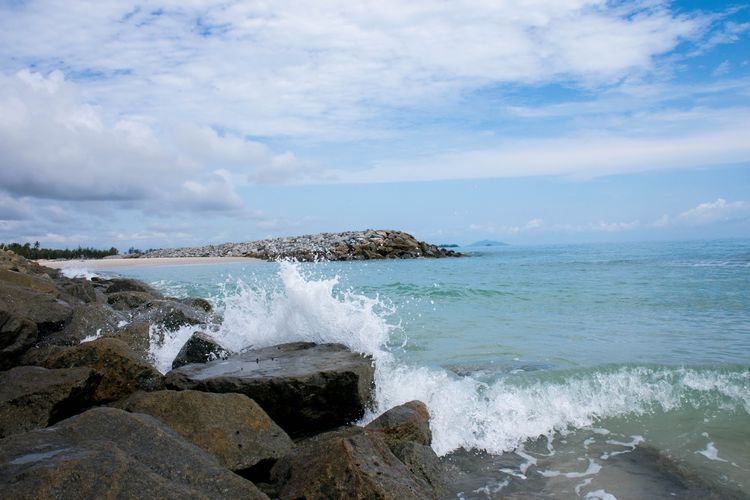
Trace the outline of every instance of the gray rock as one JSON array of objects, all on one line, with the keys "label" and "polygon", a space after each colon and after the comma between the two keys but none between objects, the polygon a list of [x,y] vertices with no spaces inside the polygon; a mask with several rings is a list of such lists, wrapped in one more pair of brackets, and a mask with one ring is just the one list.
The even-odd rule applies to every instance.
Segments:
[{"label": "gray rock", "polygon": [[146,363],[123,342],[112,338],[101,338],[94,341],[84,343],[68,349],[50,357],[47,362],[47,368],[67,368],[84,366],[91,367],[101,375],[101,380],[96,389],[93,398],[96,403],[104,403],[118,400],[138,390],[149,391],[160,390],[164,388],[163,377],[154,367]]},{"label": "gray rock", "polygon": [[123,328],[103,335],[103,337],[112,338],[116,338],[124,343],[137,355],[139,359],[145,362],[149,362],[150,356],[149,348],[150,346],[150,326],[148,322],[139,321],[130,323]]},{"label": "gray rock", "polygon": [[0,310],[0,370],[4,370],[19,364],[19,360],[27,350],[31,348],[37,340],[38,334],[36,324],[30,320],[26,318],[11,314],[5,311]]},{"label": "gray rock", "polygon": [[57,293],[39,291],[0,279],[0,311],[13,315],[27,318],[35,323],[40,337],[44,337],[50,334],[61,330],[73,315],[73,306],[57,298]]},{"label": "gray rock", "polygon": [[125,320],[125,315],[102,304],[94,302],[75,306],[70,319],[63,329],[49,335],[44,339],[43,343],[61,345],[77,345],[87,338],[93,338],[111,333],[117,330],[119,322]]},{"label": "gray rock", "polygon": [[97,296],[94,288],[90,281],[79,278],[78,279],[66,280],[59,285],[60,289],[67,294],[85,303],[97,302]]},{"label": "gray rock", "polygon": [[22,366],[0,373],[0,438],[38,428],[42,428],[82,411],[91,406],[91,398],[100,378],[91,368],[77,368],[49,370],[41,367],[31,366]]},{"label": "gray rock", "polygon": [[195,332],[183,346],[175,358],[172,364],[172,370],[188,364],[195,363],[204,363],[219,359],[227,359],[231,353],[222,347],[208,335],[202,332]]},{"label": "gray rock", "polygon": [[203,364],[191,364],[172,371],[166,377],[167,388],[182,390],[189,389],[223,393],[232,392],[244,394],[253,399],[292,437],[313,434],[349,423],[361,417],[371,397],[374,370],[371,358],[350,351],[341,344],[318,344],[298,342],[249,351],[232,357]]},{"label": "gray rock", "polygon": [[158,418],[187,439],[218,458],[222,465],[232,470],[242,472],[251,476],[253,468],[261,467],[267,469],[280,457],[287,454],[293,445],[291,440],[254,401],[241,394],[216,394],[193,391],[159,391],[148,393],[139,392],[116,404],[119,408],[132,412],[148,414]]},{"label": "gray rock", "polygon": [[53,498],[60,499],[105,498],[156,498],[173,499],[196,498],[236,498],[263,499],[267,497],[250,482],[220,466],[216,459],[178,434],[163,423],[147,415],[135,414],[112,408],[96,408],[45,429],[11,436],[0,441],[0,488],[3,497],[23,499]]},{"label": "gray rock", "polygon": [[154,297],[161,297],[161,295],[154,289],[150,286],[138,280],[123,278],[118,279],[111,279],[109,285],[106,289],[106,293],[109,294],[121,292],[139,292],[148,294]]},{"label": "gray rock", "polygon": [[272,470],[271,477],[279,486],[279,499],[315,498],[368,499],[374,498],[399,500],[437,498],[439,493],[420,477],[412,473],[390,450],[379,433],[358,427],[350,427],[345,429],[326,433],[298,442],[294,452],[278,461]]},{"label": "gray rock", "polygon": [[135,309],[145,304],[154,299],[153,295],[145,292],[137,291],[122,291],[120,292],[108,293],[106,296],[108,304],[113,308],[120,311],[127,311]]}]

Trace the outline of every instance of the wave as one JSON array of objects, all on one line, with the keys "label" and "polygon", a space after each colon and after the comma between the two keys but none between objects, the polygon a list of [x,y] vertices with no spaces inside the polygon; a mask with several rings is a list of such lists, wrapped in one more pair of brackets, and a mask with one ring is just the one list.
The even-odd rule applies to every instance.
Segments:
[{"label": "wave", "polygon": [[[375,407],[363,418],[365,422],[391,407],[416,399],[425,402],[430,410],[434,449],[441,456],[459,448],[481,450],[496,454],[515,449],[528,439],[592,425],[601,419],[685,408],[718,408],[750,414],[750,372],[742,369],[728,370],[632,366],[613,366],[570,372],[539,371],[520,377],[502,377],[489,383],[441,369],[407,365],[394,356],[395,349],[406,342],[400,325],[390,323],[395,308],[382,300],[361,295],[349,290],[337,292],[338,278],[318,279],[303,275],[299,265],[283,261],[279,266],[277,284],[247,283],[240,280],[225,289],[223,323],[214,326],[213,336],[225,347],[235,351],[294,341],[339,342],[356,351],[371,355],[376,363]],[[193,331],[186,327],[152,343],[152,354],[161,370],[166,371],[180,348]]]}]

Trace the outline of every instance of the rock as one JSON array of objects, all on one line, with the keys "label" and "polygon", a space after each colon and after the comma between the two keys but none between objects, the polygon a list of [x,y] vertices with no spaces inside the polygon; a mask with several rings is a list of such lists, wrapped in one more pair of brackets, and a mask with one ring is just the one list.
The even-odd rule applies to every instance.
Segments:
[{"label": "rock", "polygon": [[47,368],[68,368],[82,366],[87,366],[96,370],[102,377],[96,389],[93,400],[98,403],[104,403],[118,400],[138,390],[151,391],[163,389],[163,377],[155,368],[141,360],[126,344],[119,340],[111,338],[103,338],[90,342],[86,342],[78,346],[67,349],[49,358],[47,362]]},{"label": "rock", "polygon": [[250,482],[220,466],[216,459],[183,438],[164,424],[150,416],[130,413],[112,408],[96,408],[45,429],[11,436],[0,441],[0,486],[3,498],[41,498],[72,499],[91,498],[161,498],[170,499],[193,498],[237,498],[260,499],[267,498]]},{"label": "rock", "polygon": [[119,323],[125,319],[124,315],[102,304],[95,303],[82,304],[75,307],[70,319],[63,329],[47,336],[44,340],[44,344],[71,345],[76,345],[87,339],[96,338],[116,331]]},{"label": "rock", "polygon": [[58,291],[53,282],[47,275],[37,275],[4,269],[0,269],[0,281],[10,285],[28,289],[37,292],[58,296]]},{"label": "rock", "polygon": [[186,365],[167,374],[166,381],[168,388],[183,390],[188,389],[222,393],[233,392],[244,394],[253,399],[292,437],[314,434],[355,421],[363,415],[365,407],[370,401],[374,370],[371,358],[349,351],[345,346],[338,344],[318,344],[298,342],[249,351],[226,359],[207,363]]},{"label": "rock", "polygon": [[161,294],[148,285],[138,280],[123,278],[110,280],[110,284],[106,289],[106,294],[111,294],[121,292],[138,292],[145,293],[154,297],[161,297]]},{"label": "rock", "polygon": [[135,313],[135,319],[138,321],[147,321],[156,327],[168,331],[175,331],[182,327],[194,325],[206,324],[208,320],[208,316],[203,310],[180,302],[175,300],[159,299],[149,301],[140,307]]},{"label": "rock", "polygon": [[271,477],[280,486],[279,499],[315,498],[377,499],[420,499],[437,498],[437,493],[423,480],[414,474],[392,453],[379,433],[358,427],[351,427],[326,433],[298,442],[294,452],[280,460],[272,469]]},{"label": "rock", "polygon": [[420,401],[411,401],[387,411],[367,425],[366,429],[380,434],[391,451],[399,460],[403,462],[412,473],[426,482],[441,497],[445,496],[447,489],[444,479],[445,471],[439,459],[430,446],[432,438],[429,423],[430,416],[426,405]]},{"label": "rock", "polygon": [[5,311],[0,310],[0,370],[5,370],[19,363],[19,359],[27,350],[33,346],[37,339],[38,335],[36,324],[30,320],[26,318],[11,314]]},{"label": "rock", "polygon": [[163,249],[148,252],[144,258],[160,257],[244,256],[268,260],[286,259],[290,258],[302,261],[312,261],[320,259],[333,260],[362,260],[391,258],[450,257],[461,256],[456,252],[440,248],[436,246],[416,240],[412,235],[399,231],[381,230],[377,231],[366,230],[337,233],[324,233],[294,237],[278,238],[240,243],[229,243],[193,248]]},{"label": "rock", "polygon": [[41,367],[31,366],[22,366],[0,373],[0,438],[38,428],[42,428],[82,411],[90,406],[91,397],[101,377],[90,368],[86,367],[49,370]]},{"label": "rock", "polygon": [[94,287],[88,280],[79,278],[77,279],[67,280],[60,284],[60,289],[69,295],[85,303],[97,302],[97,296]]},{"label": "rock", "polygon": [[426,405],[420,401],[412,401],[386,411],[365,427],[370,430],[381,432],[389,446],[409,441],[428,446],[431,444],[432,436],[429,424],[430,417]]},{"label": "rock", "polygon": [[138,392],[115,405],[127,411],[151,415],[164,422],[184,437],[216,457],[222,465],[234,471],[243,472],[244,477],[252,476],[253,468],[261,468],[267,473],[273,463],[282,456],[288,453],[293,444],[287,434],[271,420],[269,416],[252,400],[241,394],[216,394],[193,391],[159,391],[148,393]]},{"label": "rock", "polygon": [[154,297],[149,293],[137,291],[121,291],[107,294],[107,303],[117,310],[122,311],[128,311],[139,307],[151,301]]},{"label": "rock", "polygon": [[26,365],[35,366],[46,367],[49,359],[53,356],[67,349],[67,347],[53,344],[48,344],[46,345],[35,345],[25,352],[19,359],[17,364],[23,366],[28,366]]},{"label": "rock", "polygon": [[181,302],[187,305],[201,309],[207,313],[213,312],[213,307],[209,301],[205,299],[201,298],[196,298],[192,297],[190,298],[186,298],[181,300]]},{"label": "rock", "polygon": [[69,304],[57,298],[54,293],[39,292],[32,289],[15,285],[6,281],[0,280],[0,310],[15,316],[25,317],[32,321],[36,324],[39,336],[44,337],[62,329],[72,316],[74,308]]},{"label": "rock", "polygon": [[115,338],[123,342],[144,362],[148,362],[150,358],[150,326],[148,322],[132,322],[122,329],[105,334],[104,337]]},{"label": "rock", "polygon": [[231,353],[222,347],[208,335],[202,332],[195,332],[183,346],[175,358],[172,364],[172,370],[188,364],[195,363],[204,363],[218,359],[226,359]]}]

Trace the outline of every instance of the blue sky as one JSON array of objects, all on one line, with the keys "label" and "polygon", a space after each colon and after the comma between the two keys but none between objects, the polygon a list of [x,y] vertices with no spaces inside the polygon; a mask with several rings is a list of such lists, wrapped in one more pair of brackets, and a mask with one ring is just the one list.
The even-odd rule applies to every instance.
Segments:
[{"label": "blue sky", "polygon": [[47,246],[167,247],[363,228],[401,228],[429,241],[465,243],[484,238],[523,243],[748,237],[750,233],[750,6],[739,2],[558,0],[319,2],[154,1],[140,3],[0,0],[0,241],[38,241]]}]

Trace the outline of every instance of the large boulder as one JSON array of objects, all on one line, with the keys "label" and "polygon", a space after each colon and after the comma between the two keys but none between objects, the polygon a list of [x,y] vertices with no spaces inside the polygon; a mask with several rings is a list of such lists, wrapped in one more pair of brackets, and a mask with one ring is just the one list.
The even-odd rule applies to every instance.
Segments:
[{"label": "large boulder", "polygon": [[432,436],[429,424],[430,415],[426,406],[422,401],[412,401],[388,410],[368,424],[366,427],[371,430],[381,432],[389,445],[394,445],[406,441],[410,441],[427,446],[431,445]]},{"label": "large boulder", "polygon": [[124,278],[118,278],[116,279],[109,280],[109,284],[106,289],[105,293],[108,294],[123,292],[139,292],[146,293],[157,298],[161,296],[155,289],[139,280]]},{"label": "large boulder", "polygon": [[73,279],[68,279],[64,280],[59,284],[59,288],[66,294],[79,300],[85,303],[97,302],[97,296],[94,288],[90,281],[83,278],[75,278]]},{"label": "large boulder", "polygon": [[351,427],[340,430],[329,432],[298,442],[293,453],[281,459],[272,470],[271,477],[279,486],[279,499],[316,498],[367,499],[421,499],[438,498],[438,493],[429,484],[409,470],[390,450],[380,433],[357,427]]},{"label": "large boulder", "polygon": [[248,351],[224,360],[219,360],[204,364],[193,364],[184,366],[168,373],[166,378],[167,388],[180,390],[191,389],[209,392],[227,393],[231,392],[244,394],[253,399],[292,437],[310,435],[347,424],[360,418],[371,398],[374,370],[371,358],[352,352],[340,344],[320,344],[297,342]]},{"label": "large boulder", "polygon": [[37,340],[38,334],[37,328],[35,323],[27,318],[19,316],[0,310],[0,370],[5,370],[19,363],[19,359],[26,351],[32,347]]},{"label": "large boulder", "polygon": [[61,330],[73,315],[73,305],[59,299],[56,293],[36,290],[30,287],[22,286],[19,282],[0,279],[0,311],[13,315],[27,318],[35,323],[40,337],[42,337]]},{"label": "large boulder", "polygon": [[104,334],[103,337],[108,337],[115,338],[123,342],[144,362],[148,362],[150,358],[150,323],[142,321],[139,321],[130,323],[118,330]]},{"label": "large boulder", "polygon": [[22,366],[0,373],[0,438],[13,434],[47,426],[82,411],[90,406],[91,398],[100,378],[91,368],[48,369],[34,366]]},{"label": "large boulder", "polygon": [[252,400],[242,394],[217,394],[194,391],[158,391],[149,393],[138,392],[115,405],[120,408],[132,412],[149,414],[164,422],[187,439],[218,458],[222,465],[232,470],[240,472],[246,477],[254,477],[253,469],[270,470],[270,466],[278,459],[289,452],[293,444],[287,434]]},{"label": "large boulder", "polygon": [[171,499],[194,498],[236,498],[263,499],[267,497],[250,482],[222,467],[215,458],[183,438],[165,424],[147,415],[135,414],[112,408],[96,408],[45,429],[11,436],[0,441],[0,490],[5,498],[31,499],[44,498],[68,499],[95,498],[160,498]]},{"label": "large boulder", "polygon": [[231,353],[222,347],[212,338],[208,335],[202,332],[195,332],[183,346],[173,361],[172,368],[175,369],[188,364],[195,363],[204,363],[219,359],[225,359],[229,357]]},{"label": "large boulder", "polygon": [[145,362],[122,341],[112,338],[101,338],[94,341],[84,343],[61,352],[50,357],[47,361],[47,368],[68,368],[82,366],[87,366],[93,368],[102,376],[94,394],[94,401],[101,403],[116,401],[138,390],[151,391],[163,389],[163,376],[152,366]]},{"label": "large boulder", "polygon": [[444,481],[445,471],[439,459],[431,447],[432,436],[429,424],[430,417],[426,405],[420,401],[411,401],[387,411],[367,425],[366,429],[379,434],[395,456],[409,469],[411,473],[425,481],[440,497],[444,496],[447,490],[447,486]]},{"label": "large boulder", "polygon": [[53,333],[44,338],[43,343],[69,346],[79,344],[83,341],[92,339],[115,332],[126,318],[123,314],[113,310],[105,305],[94,302],[81,304],[75,307],[68,323],[58,332]]},{"label": "large boulder", "polygon": [[113,308],[119,311],[129,311],[137,308],[151,301],[154,297],[149,293],[137,291],[124,291],[120,292],[115,292],[106,295],[108,304]]}]

